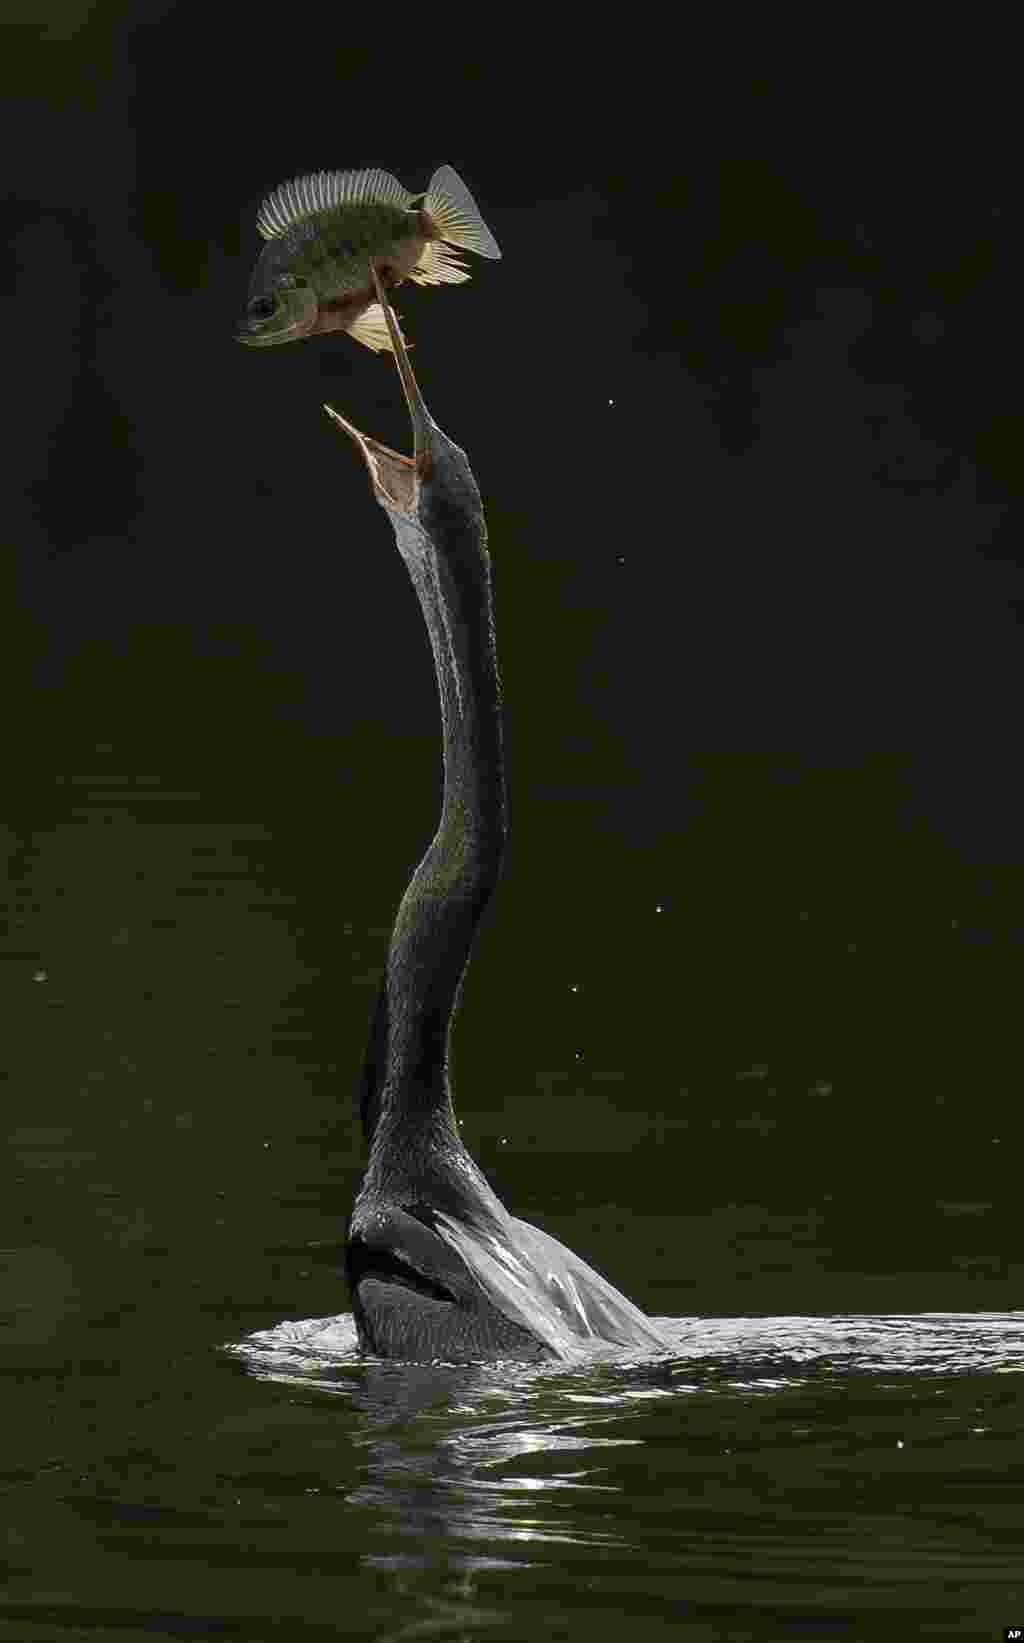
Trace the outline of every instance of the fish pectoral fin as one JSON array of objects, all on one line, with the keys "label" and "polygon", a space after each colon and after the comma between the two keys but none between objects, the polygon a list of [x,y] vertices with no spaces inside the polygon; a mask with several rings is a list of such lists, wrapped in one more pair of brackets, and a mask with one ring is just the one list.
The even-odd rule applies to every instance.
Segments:
[{"label": "fish pectoral fin", "polygon": [[418,284],[462,283],[472,278],[469,269],[449,247],[435,240],[426,245],[416,265],[410,271],[408,278]]},{"label": "fish pectoral fin", "polygon": [[[378,301],[366,308],[348,327],[348,334],[373,351],[394,351],[383,308]],[[406,340],[403,333],[402,340],[408,350],[412,346]]]}]

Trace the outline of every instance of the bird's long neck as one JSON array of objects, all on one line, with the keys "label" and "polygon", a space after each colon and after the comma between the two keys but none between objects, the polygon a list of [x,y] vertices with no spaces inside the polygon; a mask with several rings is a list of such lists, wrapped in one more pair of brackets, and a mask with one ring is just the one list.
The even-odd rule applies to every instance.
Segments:
[{"label": "bird's long neck", "polygon": [[496,884],[506,839],[507,810],[490,570],[479,503],[467,510],[464,495],[458,508],[425,508],[419,518],[393,517],[399,548],[412,576],[431,641],[438,684],[443,735],[444,795],[440,827],[402,898],[390,943],[385,976],[364,1077],[363,1122],[375,1154],[458,1141],[447,1076],[449,1030],[474,935]]}]

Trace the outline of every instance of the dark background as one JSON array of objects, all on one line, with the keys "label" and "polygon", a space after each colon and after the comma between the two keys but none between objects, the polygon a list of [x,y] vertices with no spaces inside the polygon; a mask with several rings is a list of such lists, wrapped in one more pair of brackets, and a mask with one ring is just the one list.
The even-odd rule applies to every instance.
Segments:
[{"label": "dark background", "polygon": [[264,352],[240,349],[232,330],[259,247],[254,212],[265,190],[303,170],[380,164],[419,190],[443,161],[466,177],[505,253],[463,288],[404,289],[397,300],[429,406],[470,457],[485,499],[495,568],[514,828],[506,876],[477,951],[456,1040],[456,1094],[467,1138],[509,1205],[573,1242],[654,1312],[1004,1307],[1020,1302],[1021,581],[1011,507],[1020,486],[1017,217],[997,102],[966,119],[942,83],[912,102],[874,66],[849,87],[794,85],[776,69],[637,40],[556,39],[505,16],[499,45],[435,14],[210,13],[148,6],[59,8],[4,34],[6,462],[0,662],[7,713],[1,822],[9,916],[2,987],[15,1285],[53,1295],[54,1323],[161,1270],[162,1305],[250,1326],[341,1308],[333,1250],[361,1161],[350,1101],[393,908],[437,818],[440,773],[436,700],[420,612],[360,464],[323,415],[322,400],[399,449],[410,442],[393,365],[341,337]]}]

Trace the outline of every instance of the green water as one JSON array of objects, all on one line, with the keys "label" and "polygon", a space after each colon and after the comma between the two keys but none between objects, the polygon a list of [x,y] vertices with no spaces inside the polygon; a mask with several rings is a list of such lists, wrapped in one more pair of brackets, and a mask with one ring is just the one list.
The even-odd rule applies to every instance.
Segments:
[{"label": "green water", "polygon": [[671,853],[623,854],[596,905],[573,889],[589,865],[582,845],[571,874],[526,827],[470,972],[456,1042],[455,1080],[464,1135],[512,1211],[542,1225],[602,1270],[671,1330],[672,1358],[568,1372],[387,1366],[359,1361],[345,1317],[315,1348],[301,1322],[345,1313],[337,1249],[362,1158],[350,1100],[392,905],[411,861],[408,817],[355,831],[346,790],[311,776],[301,794],[198,791],[102,745],[86,766],[66,761],[14,812],[5,836],[9,893],[3,989],[6,1150],[0,1296],[7,1417],[0,1459],[4,1561],[0,1637],[19,1643],[177,1638],[583,1638],[994,1637],[1024,1615],[1024,1472],[1017,1103],[988,1071],[1007,1051],[997,1032],[1007,964],[995,936],[861,917],[852,906],[693,897],[683,919]]}]

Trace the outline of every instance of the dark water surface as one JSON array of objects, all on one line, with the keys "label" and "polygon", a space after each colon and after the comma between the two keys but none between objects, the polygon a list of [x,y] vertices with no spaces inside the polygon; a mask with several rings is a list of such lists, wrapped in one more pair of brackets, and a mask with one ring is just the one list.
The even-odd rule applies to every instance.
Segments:
[{"label": "dark water surface", "polygon": [[[423,798],[422,813],[362,816],[337,765],[360,754],[313,740],[290,772],[283,737],[265,750],[265,787],[242,751],[221,777],[149,764],[139,746],[47,744],[50,776],[20,783],[5,836],[9,897],[2,993],[7,1151],[0,1198],[2,1638],[22,1643],[170,1638],[584,1638],[995,1637],[1024,1614],[1024,1324],[1019,1204],[1020,1102],[1013,1084],[1013,942],[962,896],[929,917],[909,899],[858,906],[785,874],[758,892],[696,838],[686,840],[708,877],[683,891],[675,847],[638,853],[631,838],[580,837],[578,796],[531,790],[509,868],[471,969],[455,1040],[456,1091],[466,1139],[511,1209],[567,1242],[667,1324],[676,1348],[668,1361],[562,1369],[403,1367],[358,1361],[346,1319],[318,1339],[302,1321],[345,1313],[338,1246],[363,1157],[350,1103],[393,906],[431,820],[437,732],[429,722],[392,781]],[[594,899],[596,860],[612,870]]]},{"label": "dark water surface", "polygon": [[1020,1613],[1021,1371],[1024,1367],[1024,1313],[877,1317],[685,1319],[671,1325],[679,1354],[660,1364],[603,1365],[588,1371],[388,1365],[357,1360],[348,1317],[310,1342],[308,1325],[282,1326],[218,1359],[199,1344],[199,1330],[171,1329],[163,1358],[130,1353],[116,1309],[73,1361],[19,1379],[20,1428],[4,1469],[8,1545],[3,1636],[30,1639],[101,1637],[582,1637],[624,1624],[638,1637],[1000,1636],[1008,1614]]}]

